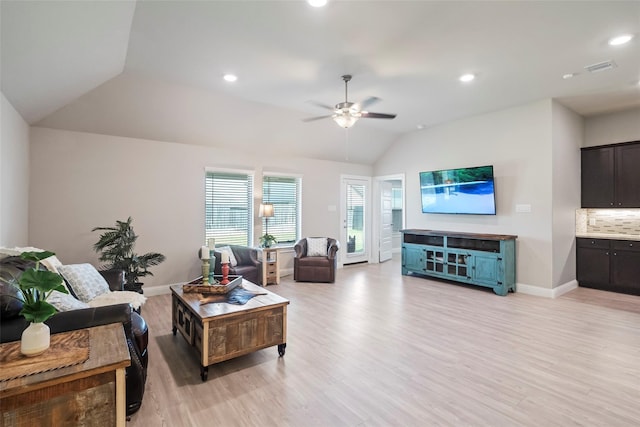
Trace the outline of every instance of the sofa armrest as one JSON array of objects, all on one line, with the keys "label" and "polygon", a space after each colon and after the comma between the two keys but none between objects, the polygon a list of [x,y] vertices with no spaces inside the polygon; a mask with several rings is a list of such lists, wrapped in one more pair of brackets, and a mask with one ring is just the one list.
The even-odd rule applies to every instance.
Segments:
[{"label": "sofa armrest", "polygon": [[108,270],[102,270],[98,272],[103,276],[109,285],[110,291],[123,291],[124,289],[125,278],[124,274],[124,270],[118,269],[112,269]]},{"label": "sofa armrest", "polygon": [[328,241],[328,258],[331,259],[335,259],[336,257],[337,251],[339,250],[340,246],[339,242],[335,239],[329,238]]},{"label": "sofa armrest", "polygon": [[304,238],[300,240],[294,245],[295,257],[296,258],[300,258],[306,256],[307,248],[307,243],[306,238]]},{"label": "sofa armrest", "polygon": [[[57,313],[45,322],[49,327],[52,334],[87,328],[115,323],[122,323],[125,329],[125,333],[128,337],[132,337],[131,324],[131,315],[132,309],[129,304],[118,304],[107,306],[75,310]],[[22,332],[26,329],[29,324],[22,315],[9,321],[3,321],[1,329],[0,342],[8,342],[20,340]]]}]

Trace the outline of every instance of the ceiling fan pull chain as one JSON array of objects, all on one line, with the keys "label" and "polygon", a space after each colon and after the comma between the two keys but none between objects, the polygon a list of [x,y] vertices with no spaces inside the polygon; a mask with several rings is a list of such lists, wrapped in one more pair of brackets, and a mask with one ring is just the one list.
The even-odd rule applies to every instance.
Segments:
[{"label": "ceiling fan pull chain", "polygon": [[344,128],[345,130],[345,138],[346,142],[345,149],[345,160],[348,161],[349,159],[349,128]]}]

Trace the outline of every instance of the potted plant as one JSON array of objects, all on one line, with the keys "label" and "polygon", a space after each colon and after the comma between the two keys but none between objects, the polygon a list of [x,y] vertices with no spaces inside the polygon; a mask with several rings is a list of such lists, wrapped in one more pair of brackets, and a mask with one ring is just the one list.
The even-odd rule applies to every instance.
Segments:
[{"label": "potted plant", "polygon": [[274,244],[278,242],[276,239],[273,235],[266,233],[260,237],[260,243],[262,247],[267,248],[271,247],[273,243]]},{"label": "potted plant", "polygon": [[100,236],[98,241],[94,245],[94,250],[100,254],[99,260],[106,263],[102,268],[109,269],[119,269],[125,271],[125,289],[142,293],[142,283],[139,282],[139,278],[149,275],[153,275],[148,268],[159,264],[165,260],[165,256],[159,253],[153,252],[139,255],[134,252],[134,247],[138,237],[135,233],[132,227],[132,218],[130,217],[125,221],[116,221],[115,227],[96,227],[91,231],[105,231]]},{"label": "potted plant", "polygon": [[50,345],[50,329],[44,322],[58,311],[46,301],[53,291],[56,291],[67,294],[67,290],[63,284],[63,278],[59,274],[46,270],[40,270],[40,261],[55,254],[46,250],[41,252],[23,252],[20,256],[23,260],[35,262],[35,266],[25,270],[18,279],[13,278],[9,279],[1,278],[4,282],[14,286],[19,290],[23,304],[20,314],[31,324],[22,332],[21,343],[21,352],[27,356],[36,356],[47,350]]}]

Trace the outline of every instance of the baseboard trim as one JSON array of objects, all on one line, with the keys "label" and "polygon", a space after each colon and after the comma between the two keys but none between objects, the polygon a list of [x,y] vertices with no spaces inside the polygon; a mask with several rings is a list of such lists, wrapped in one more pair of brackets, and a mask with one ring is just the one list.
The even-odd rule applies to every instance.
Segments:
[{"label": "baseboard trim", "polygon": [[146,297],[150,297],[160,295],[169,294],[170,292],[170,288],[171,284],[166,284],[168,285],[162,285],[150,287],[145,287],[144,290],[144,294]]},{"label": "baseboard trim", "polygon": [[[159,295],[170,294],[170,289],[171,284],[161,285],[150,287],[144,287],[144,294],[146,297],[150,297]],[[280,276],[283,277],[293,275],[293,268],[286,269],[280,269]]]},{"label": "baseboard trim", "polygon": [[578,283],[575,279],[557,287],[551,289],[547,288],[541,288],[541,287],[518,283],[516,287],[517,292],[530,295],[544,297],[553,299],[558,297],[578,287]]}]

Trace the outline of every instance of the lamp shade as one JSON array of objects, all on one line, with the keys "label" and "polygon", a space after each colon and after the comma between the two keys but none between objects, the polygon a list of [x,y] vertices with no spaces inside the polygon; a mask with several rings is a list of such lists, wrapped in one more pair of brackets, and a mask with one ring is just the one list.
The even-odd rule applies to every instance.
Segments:
[{"label": "lamp shade", "polygon": [[259,211],[259,217],[269,218],[274,216],[274,208],[273,204],[267,203],[262,203],[264,204],[260,204]]}]

